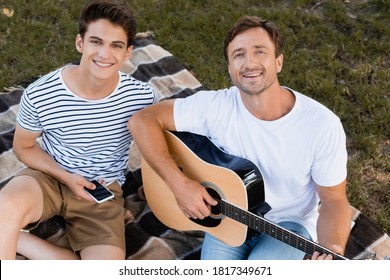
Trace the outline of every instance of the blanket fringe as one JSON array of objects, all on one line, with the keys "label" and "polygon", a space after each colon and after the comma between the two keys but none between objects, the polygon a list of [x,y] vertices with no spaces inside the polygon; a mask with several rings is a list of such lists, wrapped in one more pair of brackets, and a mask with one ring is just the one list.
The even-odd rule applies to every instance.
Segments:
[{"label": "blanket fringe", "polygon": [[145,32],[141,32],[137,33],[135,38],[137,39],[140,38],[154,39],[155,37],[155,33],[152,31],[147,31]]},{"label": "blanket fringe", "polygon": [[4,92],[0,92],[0,94],[3,94],[11,92],[17,90],[24,90],[24,87],[20,86],[14,86],[10,87],[5,87],[3,88]]}]

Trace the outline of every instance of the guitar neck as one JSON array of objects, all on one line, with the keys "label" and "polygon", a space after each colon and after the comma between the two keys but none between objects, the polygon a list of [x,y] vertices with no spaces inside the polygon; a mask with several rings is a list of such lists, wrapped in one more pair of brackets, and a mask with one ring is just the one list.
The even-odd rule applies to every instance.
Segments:
[{"label": "guitar neck", "polygon": [[324,253],[333,255],[333,259],[338,260],[348,260],[344,256],[334,253],[330,250],[318,244],[295,233],[285,229],[269,221],[264,218],[254,214],[250,212],[237,207],[223,200],[218,204],[220,212],[226,216],[241,223],[246,225],[250,228],[259,232],[264,233],[305,253],[311,256],[316,251],[324,255]]}]

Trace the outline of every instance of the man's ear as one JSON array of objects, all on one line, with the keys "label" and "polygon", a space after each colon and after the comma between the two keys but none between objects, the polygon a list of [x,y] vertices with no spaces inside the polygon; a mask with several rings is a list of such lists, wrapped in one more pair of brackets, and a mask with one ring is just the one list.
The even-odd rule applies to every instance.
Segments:
[{"label": "man's ear", "polygon": [[280,73],[282,69],[283,65],[283,54],[280,54],[279,57],[276,58],[276,65],[277,73]]},{"label": "man's ear", "polygon": [[80,34],[79,33],[76,37],[75,41],[75,45],[78,52],[82,53],[83,44],[83,40]]},{"label": "man's ear", "polygon": [[133,50],[133,46],[132,45],[127,48],[124,61],[127,61],[131,56]]}]

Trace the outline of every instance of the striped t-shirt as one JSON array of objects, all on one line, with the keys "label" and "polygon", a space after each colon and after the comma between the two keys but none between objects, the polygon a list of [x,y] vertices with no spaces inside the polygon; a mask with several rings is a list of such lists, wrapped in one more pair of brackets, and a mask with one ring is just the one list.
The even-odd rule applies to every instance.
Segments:
[{"label": "striped t-shirt", "polygon": [[97,179],[103,179],[109,183],[116,181],[123,185],[125,178],[124,172],[127,166],[129,145],[132,139],[127,127],[128,120],[137,111],[156,102],[157,98],[154,90],[149,84],[139,81],[128,75],[120,72],[120,79],[116,88],[109,96],[98,100],[89,100],[81,98],[70,91],[65,84],[61,75],[62,68],[45,75],[26,88],[21,99],[19,113],[17,119],[18,124],[25,129],[34,132],[42,132],[42,148],[48,153],[68,172],[80,174],[88,180]]}]

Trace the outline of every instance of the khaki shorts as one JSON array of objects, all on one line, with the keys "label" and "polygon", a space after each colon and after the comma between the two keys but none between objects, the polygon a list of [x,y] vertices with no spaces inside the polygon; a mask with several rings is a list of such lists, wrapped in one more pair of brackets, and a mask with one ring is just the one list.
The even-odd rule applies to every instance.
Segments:
[{"label": "khaki shorts", "polygon": [[122,196],[122,190],[119,184],[115,182],[107,186],[114,194],[114,198],[102,203],[91,202],[77,199],[68,187],[55,179],[39,171],[27,168],[17,173],[14,177],[25,175],[34,178],[39,184],[43,193],[43,214],[39,221],[33,224],[28,225],[25,229],[31,229],[35,227],[40,223],[56,215],[64,217],[66,224],[66,233],[73,251],[77,252],[87,247],[95,245],[111,245],[119,247],[125,251],[124,220],[124,200]]}]

